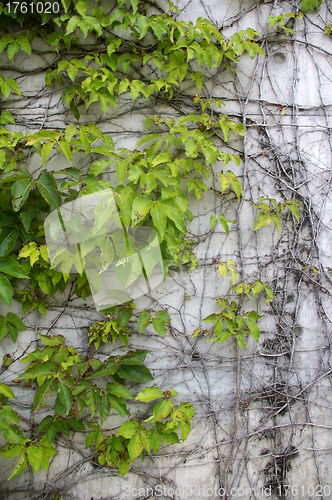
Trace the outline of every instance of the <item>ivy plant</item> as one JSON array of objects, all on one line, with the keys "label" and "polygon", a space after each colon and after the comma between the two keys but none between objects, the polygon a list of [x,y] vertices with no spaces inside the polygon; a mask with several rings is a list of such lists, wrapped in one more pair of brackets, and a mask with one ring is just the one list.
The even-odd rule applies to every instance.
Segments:
[{"label": "ivy plant", "polygon": [[[59,261],[59,268],[52,267],[45,239],[44,217],[80,196],[112,190],[121,222],[126,227],[138,228],[144,225],[155,230],[161,250],[164,277],[170,266],[187,265],[192,271],[199,263],[193,249],[195,241],[187,235],[187,223],[194,219],[187,199],[190,192],[199,200],[208,189],[208,180],[217,175],[220,197],[232,191],[234,204],[243,196],[241,180],[235,173],[241,162],[240,155],[222,151],[232,138],[246,134],[240,119],[222,112],[223,100],[205,98],[205,73],[222,65],[228,66],[234,71],[242,55],[263,55],[259,33],[251,28],[236,32],[228,39],[207,19],[199,18],[195,23],[175,19],[172,13],[177,8],[170,4],[170,12],[147,15],[148,4],[134,0],[127,2],[119,0],[114,8],[105,7],[98,1],[93,8],[87,0],[62,0],[59,13],[34,15],[33,22],[30,12],[12,11],[0,1],[0,49],[12,64],[22,51],[28,56],[33,56],[33,41],[43,40],[58,58],[45,69],[45,86],[62,89],[62,103],[72,118],[70,124],[60,130],[44,128],[36,132],[22,132],[9,109],[1,109],[0,121],[0,302],[11,308],[14,300],[21,302],[23,315],[34,309],[45,315],[57,292],[63,293],[73,278],[70,274],[73,265],[78,272],[73,293],[85,300],[91,293],[90,283],[74,254]],[[125,475],[136,457],[158,452],[162,442],[175,444],[188,438],[194,413],[191,402],[174,405],[175,390],[156,387],[136,388],[135,384],[149,383],[154,379],[145,364],[146,350],[128,351],[122,355],[104,357],[100,352],[102,344],[119,339],[128,349],[132,335],[142,333],[151,324],[157,334],[165,336],[171,320],[167,311],[144,309],[139,314],[133,301],[104,310],[104,319],[91,324],[88,334],[90,348],[84,355],[66,344],[64,336],[39,335],[43,346],[30,351],[22,361],[27,367],[16,381],[24,380],[26,390],[36,386],[30,428],[23,431],[21,415],[7,402],[16,396],[9,386],[0,382],[0,430],[7,442],[0,452],[0,457],[17,458],[10,479],[20,475],[29,464],[36,473],[41,466],[45,471],[56,450],[57,436],[74,432],[86,434],[86,449],[92,446],[101,466],[117,467],[121,475]],[[116,108],[122,97],[147,103],[156,98],[172,103],[182,89],[185,80],[192,81],[198,92],[192,96],[192,112],[179,117],[149,115],[145,120],[145,129],[134,148],[116,148],[114,138],[91,122],[80,122],[82,113],[97,105],[105,114]],[[254,296],[265,289],[268,302],[274,298],[270,285],[261,282],[233,284],[237,280],[236,262],[229,260],[219,265],[221,277],[231,273],[234,301],[218,298],[217,303],[221,310],[202,320],[215,324],[207,339],[220,343],[232,336],[243,349],[247,334],[259,339],[258,312],[243,310],[238,295]],[[300,203],[295,200],[279,201],[260,198],[254,208],[259,210],[254,230],[273,222],[279,232],[281,227],[281,213],[287,208],[298,221]],[[0,315],[0,341],[8,334],[14,343],[26,326],[18,315],[8,312]],[[103,267],[111,266],[117,246],[110,236],[106,245],[97,239],[85,247],[85,258],[93,254],[108,255]],[[0,76],[1,101],[22,96],[17,80]],[[211,231],[219,223],[227,235],[235,222],[221,214],[210,218]],[[25,157],[34,153],[40,156],[41,169],[32,175],[24,162]],[[111,411],[120,414],[124,421],[114,432],[104,428]],[[49,161],[58,154],[72,166],[51,172]],[[131,417],[131,404],[135,401],[148,406],[139,418]],[[72,161],[83,156],[88,160],[89,168],[75,168]],[[14,19],[22,28],[19,34],[5,32]],[[88,35],[99,49],[82,48],[81,43]],[[315,8],[318,2],[302,0],[302,11]],[[4,357],[2,369],[7,370],[12,361],[9,352]],[[144,78],[134,78],[132,69],[142,67]],[[280,16],[269,25],[282,24],[284,18]],[[100,209],[98,224],[103,225],[104,215]],[[198,66],[198,72],[190,69],[193,62]],[[48,412],[40,421],[40,410]]]}]

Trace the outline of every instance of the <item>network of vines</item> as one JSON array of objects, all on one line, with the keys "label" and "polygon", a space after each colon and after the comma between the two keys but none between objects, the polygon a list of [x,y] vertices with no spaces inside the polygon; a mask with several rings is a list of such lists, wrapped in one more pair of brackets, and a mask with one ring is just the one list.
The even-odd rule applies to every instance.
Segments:
[{"label": "network of vines", "polygon": [[[256,438],[270,443],[263,452],[265,466],[260,472],[260,483],[282,499],[286,497],[287,476],[292,459],[299,455],[293,434],[284,447],[277,419],[296,402],[306,408],[309,423],[308,389],[290,377],[296,351],[297,321],[301,287],[313,287],[322,323],[328,322],[320,292],[329,296],[330,268],[320,262],[317,239],[320,220],[304,190],[306,169],[300,151],[282,155],[270,135],[267,118],[263,125],[248,117],[253,85],[244,99],[239,88],[236,92],[241,104],[241,113],[227,111],[230,99],[210,90],[221,74],[235,74],[242,58],[268,62],[271,36],[286,43],[294,39],[296,23],[307,22],[320,3],[315,0],[296,2],[282,14],[270,15],[265,33],[249,27],[225,36],[229,25],[218,26],[209,15],[194,22],[181,20],[181,10],[170,2],[167,10],[151,2],[92,3],[85,0],[62,0],[58,14],[33,13],[0,3],[2,70],[0,89],[2,94],[0,150],[1,171],[0,298],[5,307],[0,319],[0,337],[6,349],[2,362],[0,429],[5,440],[0,456],[16,460],[7,479],[15,479],[29,467],[36,474],[41,467],[46,473],[60,445],[71,449],[81,457],[74,467],[76,473],[88,461],[92,472],[117,468],[121,476],[137,469],[135,458],[149,456],[153,464],[161,447],[187,441],[195,412],[192,402],[172,403],[178,392],[168,387],[168,376],[163,376],[161,386],[139,387],[154,380],[144,361],[150,350],[135,347],[155,333],[162,343],[171,334],[178,345],[165,344],[178,358],[173,368],[182,373],[189,357],[192,374],[199,363],[207,395],[194,403],[206,406],[212,423],[215,444],[206,448],[200,443],[182,446],[181,463],[207,456],[217,464],[215,482],[225,499],[248,471],[249,442]],[[60,271],[52,268],[45,240],[44,221],[48,214],[78,197],[112,188],[121,218],[125,226],[148,226],[157,231],[165,276],[198,275],[203,285],[201,302],[191,329],[184,316],[197,291],[194,281],[183,292],[183,305],[162,305],[152,296],[143,308],[132,301],[90,316],[84,330],[85,340],[75,347],[60,319],[68,315],[74,325],[84,319],[91,291],[85,271],[75,278],[68,272],[76,262],[65,261]],[[233,411],[233,431],[225,438],[207,372],[216,364],[224,362],[236,364],[236,391],[222,409],[227,420]],[[1,485],[5,495],[28,491],[36,498],[52,499],[71,498],[68,490],[82,479],[72,479],[71,467],[40,489]],[[270,359],[271,380],[265,387],[256,382],[254,363],[258,356],[249,338],[259,341],[265,312],[275,319],[276,336],[266,335],[259,357]],[[259,257],[261,228],[269,225],[274,257],[257,262],[247,256],[242,227],[246,223]],[[130,134],[140,136],[136,144],[118,140],[123,130],[115,121],[130,112],[144,120],[145,133],[132,126]],[[110,265],[118,249],[111,234],[97,247],[105,266]],[[196,230],[196,206],[214,196],[214,210],[203,214],[210,227]],[[250,427],[249,410],[257,402],[268,407],[257,428]],[[23,52],[44,62],[34,70],[21,69],[16,62]],[[38,94],[23,90],[27,77],[41,74],[45,82]],[[55,313],[54,320],[41,330],[30,322],[34,311],[48,319],[48,312]],[[207,341],[219,344],[213,356],[200,353],[198,347]],[[32,112],[35,98],[46,102],[37,124]],[[208,290],[205,283],[214,274],[221,284],[219,294]],[[15,347],[30,329],[39,334],[22,349]],[[289,103],[278,102],[273,112],[287,117]],[[25,392],[34,397],[33,402],[21,407],[17,396]],[[232,25],[261,4],[244,6]],[[210,258],[214,235],[223,250]],[[324,348],[322,367],[328,365],[329,343]],[[274,180],[274,187],[264,192],[265,178]],[[184,331],[170,319],[177,312]],[[321,29],[327,39],[331,29],[327,21]],[[21,374],[13,380],[9,378],[14,365]],[[153,474],[147,471],[145,484],[153,484]],[[251,373],[250,383],[242,382],[243,372]],[[266,119],[264,99],[259,100],[260,111]],[[203,300],[207,310],[218,311],[202,316]],[[57,171],[52,167],[60,162],[68,166]],[[237,136],[244,140],[244,152],[238,145]],[[316,458],[318,485],[323,489]],[[249,155],[248,143],[259,151]],[[331,373],[325,367],[318,380]],[[295,296],[288,299],[290,282]],[[260,173],[248,171],[251,163]],[[237,234],[236,246],[229,238]],[[112,345],[122,352],[114,355]]]}]

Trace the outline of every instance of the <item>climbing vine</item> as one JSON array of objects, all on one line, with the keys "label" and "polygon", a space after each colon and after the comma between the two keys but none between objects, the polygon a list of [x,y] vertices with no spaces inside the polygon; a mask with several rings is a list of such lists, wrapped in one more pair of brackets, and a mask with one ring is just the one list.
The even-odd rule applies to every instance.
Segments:
[{"label": "climbing vine", "polygon": [[[194,252],[196,241],[188,235],[187,226],[194,219],[187,198],[192,191],[199,202],[203,192],[209,192],[208,181],[218,179],[218,196],[232,195],[232,203],[239,203],[243,195],[241,179],[235,172],[242,162],[238,151],[229,152],[231,138],[245,136],[245,127],[236,117],[228,116],[225,101],[205,97],[204,86],[207,72],[224,65],[235,71],[240,57],[246,53],[251,59],[264,54],[259,33],[250,27],[226,38],[210,20],[200,18],[195,22],[177,21],[173,15],[177,8],[170,3],[170,12],[149,13],[150,3],[119,1],[107,10],[97,3],[93,8],[86,0],[63,0],[59,16],[13,13],[1,2],[0,26],[3,30],[0,40],[0,49],[13,64],[20,50],[32,57],[35,41],[43,41],[56,55],[55,62],[44,68],[46,87],[62,91],[62,103],[71,120],[65,128],[22,132],[8,108],[1,111],[0,148],[0,300],[9,308],[15,300],[21,302],[23,315],[35,309],[45,317],[51,297],[66,290],[72,278],[70,273],[74,266],[79,276],[73,282],[75,295],[85,300],[91,293],[91,285],[74,252],[67,254],[52,267],[45,236],[45,215],[82,196],[112,189],[121,221],[125,227],[151,227],[156,232],[161,251],[164,278],[172,266],[186,266],[193,271],[200,263]],[[43,347],[33,348],[20,362],[29,364],[17,380],[36,390],[29,429],[23,428],[21,415],[9,404],[16,396],[8,385],[1,383],[0,429],[7,443],[0,452],[0,456],[17,459],[9,479],[19,476],[29,464],[34,472],[46,467],[56,451],[53,443],[58,434],[85,433],[86,449],[93,445],[99,464],[117,468],[125,476],[136,457],[158,451],[162,442],[175,444],[188,438],[194,413],[193,405],[187,401],[175,406],[171,399],[178,394],[171,388],[147,387],[134,396],[125,386],[126,382],[144,384],[154,379],[144,363],[147,350],[137,350],[104,359],[100,349],[107,342],[119,340],[128,348],[134,335],[142,334],[151,323],[157,335],[165,336],[171,321],[167,311],[144,309],[138,313],[134,301],[103,310],[107,317],[91,324],[88,334],[89,347],[84,354],[67,344],[64,336],[38,335]],[[231,276],[233,300],[216,298],[220,311],[209,315],[202,321],[215,324],[211,331],[196,329],[193,337],[205,335],[210,342],[222,343],[232,336],[243,350],[248,336],[259,339],[258,312],[245,307],[246,301],[264,291],[268,304],[274,300],[271,285],[258,279],[253,283],[237,280],[237,264],[231,259],[218,263],[221,277]],[[194,110],[179,117],[151,114],[145,118],[145,132],[134,147],[118,147],[113,137],[85,117],[97,102],[104,114],[118,107],[119,96],[148,105],[156,100],[177,106],[178,95],[187,79],[193,82],[198,92],[191,97]],[[301,202],[294,198],[282,201],[261,197],[250,202],[256,214],[253,232],[271,223],[281,233],[283,212],[300,221]],[[97,249],[106,270],[120,254],[112,235],[85,246],[80,256],[89,260]],[[9,312],[0,316],[0,341],[8,335],[14,343],[26,326],[17,314]],[[321,6],[319,1],[303,0],[298,11],[269,17],[270,28],[279,26],[291,35],[287,20],[302,19],[304,11]],[[0,88],[4,104],[22,95],[16,79],[0,75]],[[222,214],[209,214],[211,230],[219,223],[226,235],[237,222]],[[125,400],[146,403],[161,401],[142,412],[142,419],[132,416]],[[116,430],[103,428],[112,409],[127,420]],[[40,156],[42,166],[37,173],[25,168],[26,158],[34,152]],[[54,172],[49,166],[56,154],[72,165]],[[51,401],[54,411],[36,424],[39,412]],[[19,35],[9,33],[7,29],[13,19],[22,25]],[[2,367],[4,373],[12,363],[11,355],[5,354]],[[95,213],[101,226],[106,219],[101,209]],[[87,159],[84,168],[76,167],[81,158]]]}]

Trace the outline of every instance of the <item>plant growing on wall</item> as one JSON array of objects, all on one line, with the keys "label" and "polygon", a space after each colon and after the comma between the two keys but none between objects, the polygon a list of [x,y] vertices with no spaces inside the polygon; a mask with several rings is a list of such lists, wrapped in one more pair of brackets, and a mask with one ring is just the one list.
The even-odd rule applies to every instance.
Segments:
[{"label": "plant growing on wall", "polygon": [[[196,23],[175,20],[172,14],[177,8],[170,3],[170,13],[147,14],[148,6],[143,2],[119,0],[108,12],[98,2],[93,6],[85,0],[62,0],[61,4],[50,2],[52,13],[31,11],[34,0],[25,13],[20,4],[14,11],[14,3],[1,4],[0,23],[4,31],[0,38],[0,49],[12,63],[20,50],[33,55],[32,42],[42,39],[58,55],[56,63],[45,69],[45,85],[63,89],[63,105],[71,114],[71,124],[60,130],[43,128],[37,132],[21,132],[8,108],[0,114],[0,201],[0,300],[10,308],[14,299],[21,302],[23,314],[35,309],[45,315],[51,296],[66,289],[74,259],[60,270],[52,268],[44,236],[44,216],[81,196],[112,189],[116,198],[117,209],[124,227],[150,226],[156,232],[161,251],[164,277],[170,266],[186,265],[192,270],[199,264],[193,250],[194,242],[187,234],[186,223],[193,219],[186,194],[193,192],[198,201],[207,189],[206,180],[217,174],[220,183],[220,195],[233,191],[235,204],[243,195],[241,181],[234,172],[241,162],[240,156],[222,151],[221,145],[228,145],[232,133],[244,137],[245,131],[243,124],[224,113],[222,99],[210,100],[201,94],[206,72],[223,64],[229,65],[235,70],[240,57],[246,52],[252,58],[264,53],[260,45],[259,33],[251,28],[233,34],[228,41],[209,20],[199,18]],[[149,387],[140,391],[135,398],[125,386],[126,380],[138,383],[150,382],[153,378],[144,362],[147,351],[133,351],[101,361],[97,354],[84,356],[65,343],[64,337],[40,335],[43,347],[30,352],[21,362],[29,364],[18,380],[36,384],[32,421],[24,432],[19,416],[7,402],[15,397],[11,387],[1,383],[0,431],[8,442],[0,452],[3,457],[19,457],[10,478],[20,475],[29,463],[35,473],[41,467],[46,471],[50,458],[55,454],[54,441],[57,433],[86,432],[86,448],[93,444],[100,464],[118,468],[124,476],[135,458],[159,449],[162,441],[172,444],[179,443],[178,429],[183,441],[188,437],[194,412],[191,403],[185,402],[176,407],[170,399],[177,395],[174,390]],[[124,94],[133,101],[159,99],[172,103],[185,79],[190,79],[198,90],[192,99],[194,111],[178,118],[152,115],[145,119],[146,134],[137,141],[135,149],[116,148],[113,138],[92,122],[80,122],[80,118],[96,102],[104,113],[117,106],[118,97]],[[211,332],[207,332],[208,340],[223,342],[232,335],[243,349],[247,335],[259,340],[258,312],[243,310],[243,299],[265,291],[267,302],[274,300],[270,284],[257,280],[253,283],[240,282],[233,285],[234,300],[216,299],[221,311],[210,315],[203,321],[215,324]],[[136,308],[132,301],[106,309],[107,319],[91,325],[88,342],[97,349],[103,343],[120,339],[127,348],[134,330],[128,326]],[[282,214],[287,210],[298,221],[301,204],[295,199],[283,201],[261,198],[251,204],[258,210],[253,231],[272,222],[280,233]],[[165,311],[143,310],[138,317],[137,331],[142,334],[151,322],[158,335],[165,335],[171,319]],[[0,315],[0,341],[8,334],[14,343],[25,325],[15,313]],[[89,159],[89,168],[84,170],[71,166],[55,172],[47,170],[49,158],[61,153],[71,165],[77,156]],[[142,422],[132,417],[125,401],[133,399],[146,403],[160,399]],[[111,265],[118,248],[110,237],[105,244],[95,241],[85,254],[108,254],[107,266]],[[20,96],[19,84],[10,77],[0,76],[3,105],[12,94]],[[102,427],[112,408],[127,419],[115,434]],[[86,273],[78,268],[79,274],[75,284],[75,294],[84,299],[91,293]],[[24,167],[25,156],[33,151],[39,155],[43,166],[36,175]],[[230,275],[234,284],[237,278],[236,262],[228,261],[219,265],[220,276]],[[233,221],[218,213],[210,216],[211,229],[218,223],[227,234]],[[54,410],[37,425],[33,420],[49,401],[54,402]],[[13,18],[23,26],[18,37],[5,32]],[[91,50],[83,40],[89,36],[100,48]],[[302,1],[302,11],[316,7],[316,2]],[[285,28],[284,16],[269,21],[271,27],[279,23]],[[114,165],[116,177],[112,182],[105,175]],[[3,359],[3,371],[13,362],[9,354]],[[132,68],[141,68],[141,78],[132,78]],[[193,61],[199,70],[190,69]],[[214,169],[221,164],[221,170],[216,174]],[[106,377],[106,386],[99,382]]]}]

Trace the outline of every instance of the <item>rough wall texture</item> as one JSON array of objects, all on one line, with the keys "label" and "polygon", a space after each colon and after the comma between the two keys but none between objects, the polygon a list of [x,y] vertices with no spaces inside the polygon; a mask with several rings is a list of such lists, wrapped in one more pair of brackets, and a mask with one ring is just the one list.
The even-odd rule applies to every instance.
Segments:
[{"label": "rough wall texture", "polygon": [[[148,307],[157,303],[170,314],[173,321],[166,337],[160,338],[152,329],[143,335],[132,337],[130,347],[151,349],[146,361],[160,387],[177,389],[179,401],[193,401],[196,412],[193,430],[184,445],[165,445],[157,455],[136,460],[125,478],[109,468],[98,468],[91,460],[93,453],[74,437],[61,439],[56,444],[58,452],[47,473],[28,473],[2,486],[4,499],[51,499],[58,490],[64,499],[91,500],[150,498],[231,498],[235,499],[284,498],[332,498],[331,419],[332,399],[331,376],[331,277],[327,268],[332,265],[331,225],[332,221],[331,183],[331,119],[332,41],[324,34],[325,24],[332,23],[332,13],[324,4],[319,13],[310,13],[293,25],[294,34],[287,37],[284,30],[270,29],[267,23],[268,15],[296,11],[294,2],[216,1],[180,1],[181,17],[186,20],[206,17],[223,29],[224,36],[249,26],[261,32],[266,57],[242,56],[236,75],[228,68],[212,69],[202,92],[205,96],[222,98],[226,104],[225,112],[241,119],[248,130],[244,141],[234,138],[228,151],[242,153],[241,173],[245,196],[239,203],[234,201],[234,193],[220,199],[217,164],[215,179],[199,202],[190,196],[190,209],[195,216],[188,229],[197,243],[194,250],[201,263],[191,274],[187,269],[176,270],[148,297],[137,299],[137,307]],[[231,282],[218,274],[218,264],[228,258],[236,260],[241,280],[270,282],[275,294],[273,304],[267,305],[263,297],[247,303],[248,310],[256,308],[263,317],[259,322],[261,335],[258,345],[251,338],[243,352],[232,339],[218,345],[191,336],[206,315],[217,310],[214,298],[230,295]],[[16,61],[17,71],[5,75],[18,78],[24,98],[15,101],[17,123],[23,129],[62,128],[73,120],[61,104],[61,94],[56,87],[45,88],[43,67],[56,57],[40,42],[35,42],[33,59],[21,54]],[[80,121],[95,121],[103,131],[111,133],[119,146],[132,147],[144,131],[144,118],[147,114],[178,115],[192,110],[192,95],[197,91],[186,81],[178,95],[178,104],[170,107],[166,101],[136,101],[135,106],[123,95],[118,107],[104,116],[96,104]],[[16,355],[37,342],[37,333],[61,332],[70,344],[87,349],[87,327],[102,315],[95,311],[92,300],[85,303],[74,297],[69,286],[65,295],[57,295],[45,318],[33,312],[24,319],[31,326],[14,347]],[[304,204],[300,224],[289,214],[284,216],[280,236],[272,225],[252,232],[257,210],[251,206],[262,195],[284,201],[294,196]],[[227,237],[218,225],[211,231],[209,223],[211,213],[238,220]],[[17,388],[19,411],[30,419],[33,389]],[[41,167],[41,158],[32,154],[25,159],[30,171],[37,174]],[[67,167],[66,158],[57,155],[47,165],[52,170]],[[5,374],[4,382],[11,384],[20,366],[14,363]],[[115,428],[122,420],[116,415],[106,421],[105,427]],[[104,353],[120,352],[120,342],[103,347]],[[8,477],[10,461],[1,459],[1,474]],[[4,339],[2,348],[6,353],[13,347]],[[131,409],[138,416],[143,409],[137,403]],[[82,159],[76,159],[80,168],[86,169]],[[3,56],[1,66],[8,64]],[[221,139],[220,147],[227,151]]]}]

